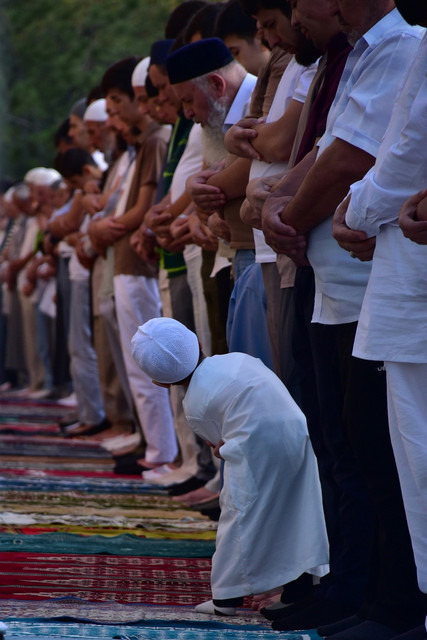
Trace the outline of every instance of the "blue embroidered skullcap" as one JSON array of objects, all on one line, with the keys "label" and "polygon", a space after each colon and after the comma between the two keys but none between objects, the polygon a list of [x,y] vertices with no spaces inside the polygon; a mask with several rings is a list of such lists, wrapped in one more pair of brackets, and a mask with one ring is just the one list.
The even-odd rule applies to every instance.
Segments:
[{"label": "blue embroidered skullcap", "polygon": [[170,83],[175,84],[187,81],[201,76],[221,68],[232,62],[234,58],[222,40],[215,38],[207,38],[187,45],[175,51],[168,56],[167,61],[167,67]]},{"label": "blue embroidered skullcap", "polygon": [[174,41],[173,39],[167,39],[163,40],[159,40],[153,43],[151,47],[150,54],[150,64],[162,65],[166,65],[166,60],[171,48]]}]

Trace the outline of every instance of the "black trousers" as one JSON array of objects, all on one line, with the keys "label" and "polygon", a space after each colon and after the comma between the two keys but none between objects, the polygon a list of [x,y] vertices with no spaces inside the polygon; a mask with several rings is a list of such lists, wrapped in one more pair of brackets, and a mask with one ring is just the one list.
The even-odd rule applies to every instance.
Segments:
[{"label": "black trousers", "polygon": [[388,429],[384,363],[363,360],[353,357],[352,352],[357,323],[338,325],[323,325],[311,322],[314,297],[314,276],[310,267],[298,268],[295,286],[296,316],[295,341],[295,357],[304,377],[302,408],[306,413],[311,439],[318,460],[325,500],[325,509],[331,546],[331,575],[326,594],[336,599],[345,597],[362,604],[361,615],[402,631],[423,623],[427,597],[418,590],[414,561]]}]

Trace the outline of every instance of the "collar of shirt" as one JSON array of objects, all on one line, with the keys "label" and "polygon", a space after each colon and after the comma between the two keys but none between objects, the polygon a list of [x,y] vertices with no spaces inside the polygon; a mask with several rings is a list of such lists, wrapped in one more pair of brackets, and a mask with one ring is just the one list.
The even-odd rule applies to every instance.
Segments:
[{"label": "collar of shirt", "polygon": [[251,98],[253,90],[257,81],[256,77],[248,73],[242,82],[224,121],[223,129],[224,133],[234,124],[244,117],[248,112]]},{"label": "collar of shirt", "polygon": [[402,17],[397,8],[395,8],[388,13],[367,31],[355,44],[355,50],[363,39],[370,48],[378,41],[384,39],[385,36],[397,28],[400,32],[405,25],[409,30],[414,30]]}]

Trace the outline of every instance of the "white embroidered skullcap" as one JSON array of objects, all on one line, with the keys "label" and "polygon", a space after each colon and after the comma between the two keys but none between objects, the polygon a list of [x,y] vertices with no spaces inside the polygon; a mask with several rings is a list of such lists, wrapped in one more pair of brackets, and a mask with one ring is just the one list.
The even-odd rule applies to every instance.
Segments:
[{"label": "white embroidered skullcap", "polygon": [[148,69],[150,65],[150,57],[146,57],[139,62],[136,66],[134,70],[132,75],[131,82],[133,87],[145,87],[145,85],[148,73]]},{"label": "white embroidered skullcap", "polygon": [[25,183],[30,183],[37,186],[50,186],[54,182],[61,178],[61,175],[54,169],[42,167],[37,167],[30,170],[25,174],[24,179]]},{"label": "white embroidered skullcap", "polygon": [[182,324],[171,318],[155,318],[140,326],[132,339],[132,355],[138,365],[151,379],[161,383],[169,384],[178,382],[188,377],[195,369],[199,359],[200,349],[197,336]]},{"label": "white embroidered skullcap", "polygon": [[84,121],[100,122],[104,122],[107,120],[108,116],[106,109],[106,99],[100,99],[96,100],[89,105],[86,110],[83,117]]}]

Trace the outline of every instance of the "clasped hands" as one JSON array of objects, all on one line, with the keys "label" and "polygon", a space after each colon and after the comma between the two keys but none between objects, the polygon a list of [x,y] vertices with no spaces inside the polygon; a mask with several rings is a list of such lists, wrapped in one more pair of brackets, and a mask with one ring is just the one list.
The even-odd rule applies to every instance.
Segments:
[{"label": "clasped hands", "polygon": [[273,192],[266,201],[262,210],[262,228],[267,242],[277,254],[284,254],[291,258],[297,266],[305,266],[309,264],[305,255],[307,243],[304,235],[298,233],[295,228],[283,222],[283,217],[286,207],[292,201],[292,196],[275,196]]}]

